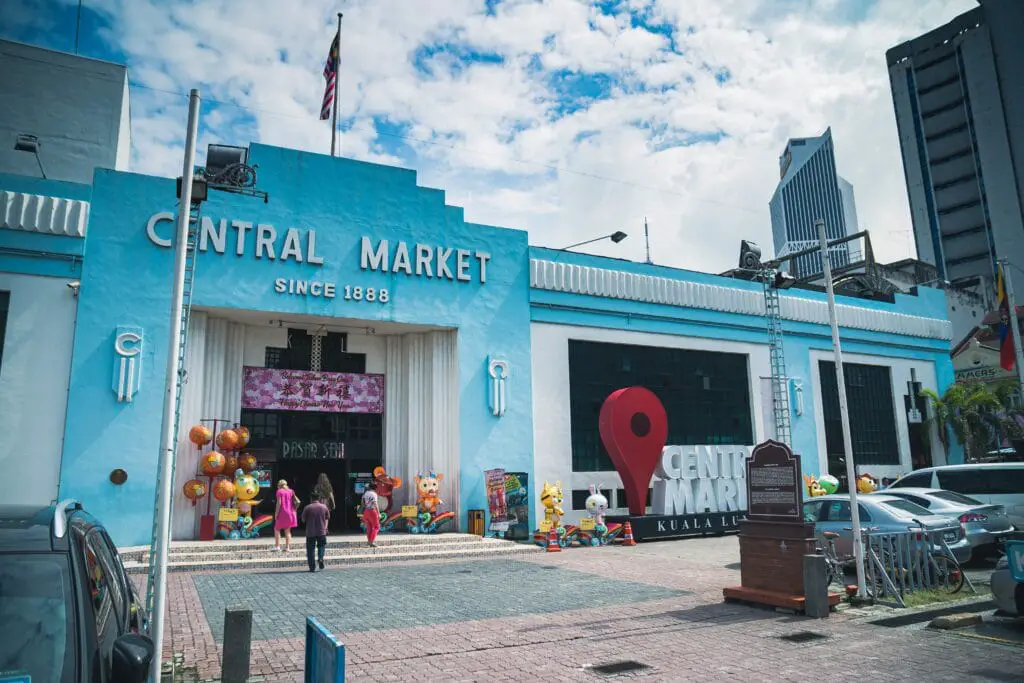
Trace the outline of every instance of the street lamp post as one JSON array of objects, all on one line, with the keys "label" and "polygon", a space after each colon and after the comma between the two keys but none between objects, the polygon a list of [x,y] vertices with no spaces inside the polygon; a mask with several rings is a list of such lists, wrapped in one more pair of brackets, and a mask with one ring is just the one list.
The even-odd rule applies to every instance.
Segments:
[{"label": "street lamp post", "polygon": [[570,245],[562,248],[563,251],[567,250],[606,239],[610,239],[614,243],[620,243],[629,236],[626,233],[621,231],[615,231],[613,233],[594,238]]},{"label": "street lamp post", "polygon": [[819,219],[814,222],[818,235],[823,264],[823,273],[826,287],[829,315],[834,351],[834,361],[836,373],[848,486],[849,490],[854,553],[855,557],[857,580],[857,597],[862,598],[866,597],[866,589],[864,567],[864,550],[862,540],[856,485],[856,477],[844,371],[830,261],[824,220]]}]

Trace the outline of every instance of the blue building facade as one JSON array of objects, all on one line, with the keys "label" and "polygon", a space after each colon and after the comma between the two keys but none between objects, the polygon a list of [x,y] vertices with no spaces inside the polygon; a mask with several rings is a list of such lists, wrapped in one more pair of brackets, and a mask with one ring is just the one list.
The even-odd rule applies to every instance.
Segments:
[{"label": "blue building facade", "polygon": [[[827,239],[832,240],[857,233],[857,219],[852,185],[837,174],[833,140],[830,127],[819,137],[790,139],[780,159],[780,181],[769,203],[775,252],[778,257],[818,245],[818,237],[814,224],[818,218],[825,222]],[[816,254],[808,254],[789,261],[789,270],[794,277],[803,278],[822,273],[821,257]],[[833,266],[845,265],[851,261],[850,243],[830,247]]]},{"label": "blue building facade", "polygon": [[[351,498],[373,465],[405,480],[395,502],[413,501],[416,474],[442,472],[440,497],[465,531],[469,510],[488,509],[483,472],[496,467],[526,475],[533,503],[528,526],[536,528],[541,484],[558,481],[566,491],[568,519],[582,515],[582,495],[590,484],[609,490],[613,511],[624,507],[618,474],[607,466],[593,423],[608,388],[644,384],[660,395],[670,416],[670,444],[750,445],[773,435],[763,295],[759,285],[715,275],[530,247],[525,232],[472,224],[436,190],[418,186],[413,171],[253,144],[248,152],[270,201],[213,191],[202,209],[175,480],[174,537],[195,539],[205,503],[193,508],[181,486],[198,472],[201,453],[187,438],[189,428],[205,419],[244,424],[253,432],[254,452],[274,479],[287,478],[298,487],[320,472],[328,472],[336,490]],[[55,198],[70,194],[88,203],[88,233],[64,245],[76,254],[77,300],[57,495],[77,498],[108,524],[118,545],[148,544],[155,492],[170,321],[174,180],[100,169],[90,188],[0,177],[10,190]],[[946,461],[936,442],[917,444],[904,401],[913,383],[942,391],[953,379],[943,293],[923,288],[917,296],[897,295],[892,302],[840,299],[844,351],[863,386],[851,387],[851,406],[867,405],[861,419],[877,440],[854,439],[862,471],[892,477],[926,459],[928,464]],[[823,293],[788,289],[782,299],[794,446],[808,474],[829,471],[842,445],[835,442],[828,367],[831,342]],[[384,383],[377,410],[297,412],[254,402],[248,382],[262,371],[288,372],[340,371]],[[5,271],[63,268],[57,248],[39,243],[34,259],[3,254]],[[344,464],[301,456],[343,442]],[[15,233],[0,230],[6,248]]]}]

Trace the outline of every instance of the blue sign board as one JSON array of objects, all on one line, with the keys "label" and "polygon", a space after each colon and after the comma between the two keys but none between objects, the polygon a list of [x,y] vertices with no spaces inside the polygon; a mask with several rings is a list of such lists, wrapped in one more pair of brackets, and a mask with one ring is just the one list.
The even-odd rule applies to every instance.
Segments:
[{"label": "blue sign board", "polygon": [[345,647],[313,617],[307,617],[306,631],[304,679],[305,683],[344,683],[345,677]]},{"label": "blue sign board", "polygon": [[1012,541],[1005,544],[1008,564],[1011,575],[1016,582],[1024,582],[1024,541]]}]

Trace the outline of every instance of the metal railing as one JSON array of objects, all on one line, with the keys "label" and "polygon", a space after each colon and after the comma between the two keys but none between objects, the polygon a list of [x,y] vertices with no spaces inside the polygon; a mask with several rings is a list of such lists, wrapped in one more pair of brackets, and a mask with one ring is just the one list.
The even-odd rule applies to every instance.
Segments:
[{"label": "metal railing", "polygon": [[963,571],[949,545],[962,537],[962,529],[957,526],[938,528],[923,528],[919,525],[904,532],[866,531],[865,536],[865,570],[868,587],[877,602],[905,608],[904,596],[909,593],[927,590],[936,590],[954,593],[966,585],[972,593],[976,593],[974,586]]}]

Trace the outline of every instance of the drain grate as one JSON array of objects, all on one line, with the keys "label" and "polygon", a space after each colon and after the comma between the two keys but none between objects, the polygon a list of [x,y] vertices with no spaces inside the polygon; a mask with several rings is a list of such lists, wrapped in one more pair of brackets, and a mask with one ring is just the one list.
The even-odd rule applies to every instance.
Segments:
[{"label": "drain grate", "polygon": [[633,660],[625,660],[606,664],[591,666],[592,670],[600,674],[609,675],[619,674],[643,670],[651,668],[650,666]]},{"label": "drain grate", "polygon": [[780,639],[785,641],[797,643],[803,643],[828,638],[828,635],[809,631],[800,631],[793,633],[779,636]]}]

